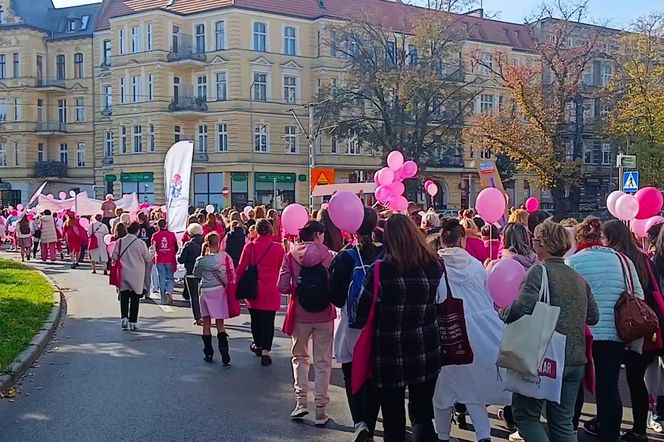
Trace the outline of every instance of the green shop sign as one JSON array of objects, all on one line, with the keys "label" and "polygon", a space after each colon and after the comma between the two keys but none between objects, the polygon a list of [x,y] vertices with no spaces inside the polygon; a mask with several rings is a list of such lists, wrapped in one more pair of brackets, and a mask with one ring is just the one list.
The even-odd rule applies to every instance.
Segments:
[{"label": "green shop sign", "polygon": [[255,182],[267,182],[271,183],[275,181],[279,183],[295,183],[296,179],[296,174],[269,173],[255,173]]},{"label": "green shop sign", "polygon": [[154,174],[151,172],[139,172],[137,173],[121,173],[121,182],[154,182]]},{"label": "green shop sign", "polygon": [[302,182],[306,182],[307,180],[307,176],[303,174],[299,174],[301,175],[298,175],[298,181]]},{"label": "green shop sign", "polygon": [[247,180],[247,173],[233,173],[232,175],[232,179],[233,181],[242,182]]},{"label": "green shop sign", "polygon": [[117,181],[117,176],[112,174],[108,174],[110,175],[105,175],[104,179],[105,179],[106,182],[113,182]]}]

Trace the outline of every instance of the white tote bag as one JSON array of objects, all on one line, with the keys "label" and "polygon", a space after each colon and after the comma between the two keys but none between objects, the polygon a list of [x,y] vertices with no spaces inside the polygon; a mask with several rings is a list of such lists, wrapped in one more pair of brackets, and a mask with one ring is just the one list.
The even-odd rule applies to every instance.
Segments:
[{"label": "white tote bag", "polygon": [[517,372],[533,376],[537,376],[543,358],[555,329],[560,312],[560,307],[550,305],[550,296],[547,272],[545,266],[541,264],[542,274],[542,280],[539,300],[536,304],[531,315],[525,315],[513,322],[506,325],[496,365],[500,367],[511,369]]},{"label": "white tote bag", "polygon": [[546,400],[560,404],[560,401],[565,363],[566,336],[554,331],[546,351],[537,376],[530,376],[508,368],[505,380],[505,390],[532,398]]}]

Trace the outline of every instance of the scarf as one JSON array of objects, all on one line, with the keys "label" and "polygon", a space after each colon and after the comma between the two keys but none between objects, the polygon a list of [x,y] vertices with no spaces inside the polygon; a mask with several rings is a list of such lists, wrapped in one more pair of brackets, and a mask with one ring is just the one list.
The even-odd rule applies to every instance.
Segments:
[{"label": "scarf", "polygon": [[600,241],[591,241],[589,242],[583,242],[578,244],[577,246],[576,253],[577,253],[585,249],[592,247],[600,246],[601,247],[605,247],[603,243]]}]

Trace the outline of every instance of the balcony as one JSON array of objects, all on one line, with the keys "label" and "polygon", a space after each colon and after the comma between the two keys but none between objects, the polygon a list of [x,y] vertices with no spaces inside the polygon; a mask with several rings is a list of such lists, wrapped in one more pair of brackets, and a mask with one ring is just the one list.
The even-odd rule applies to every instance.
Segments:
[{"label": "balcony", "polygon": [[111,67],[111,65],[112,67],[110,58],[109,60],[105,60],[100,64],[100,68],[102,71],[106,71],[110,70]]},{"label": "balcony", "polygon": [[66,164],[59,161],[43,161],[35,163],[35,178],[64,178],[68,176],[68,168]]},{"label": "balcony", "polygon": [[36,79],[35,87],[45,90],[61,91],[66,89],[66,80],[61,78],[47,78],[44,77]]},{"label": "balcony", "polygon": [[106,157],[102,159],[101,162],[102,165],[112,165],[114,164],[114,160],[113,157]]},{"label": "balcony", "polygon": [[193,161],[196,162],[208,162],[209,160],[209,156],[207,152],[194,152]]},{"label": "balcony", "polygon": [[169,105],[169,112],[188,112],[193,113],[208,112],[208,106],[205,98],[201,97],[187,97],[179,96],[179,97],[172,99]]},{"label": "balcony", "polygon": [[104,117],[108,117],[112,116],[112,107],[110,106],[105,106],[101,111],[101,115]]},{"label": "balcony", "polygon": [[57,135],[64,134],[68,132],[67,127],[67,123],[49,122],[36,122],[36,133],[43,135]]},{"label": "balcony", "polygon": [[434,168],[464,168],[464,159],[459,155],[443,155],[443,156],[429,160],[428,166]]},{"label": "balcony", "polygon": [[177,40],[171,48],[167,56],[167,60],[170,62],[180,64],[190,64],[198,66],[205,65],[207,58],[204,49],[197,48],[191,35],[183,34],[179,34]]}]

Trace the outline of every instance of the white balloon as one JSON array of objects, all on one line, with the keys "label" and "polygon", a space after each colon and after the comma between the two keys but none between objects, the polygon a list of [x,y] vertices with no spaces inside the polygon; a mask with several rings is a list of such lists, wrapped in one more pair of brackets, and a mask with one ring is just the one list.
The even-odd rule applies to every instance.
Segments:
[{"label": "white balloon", "polygon": [[205,209],[208,214],[214,213],[214,206],[210,204],[208,204]]}]

